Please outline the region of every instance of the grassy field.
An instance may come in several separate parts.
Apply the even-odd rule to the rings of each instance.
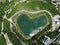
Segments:
[[[7,14],[7,16],[8,18],[15,14],[16,12],[22,9],[28,10],[31,11],[43,10],[47,10],[51,12],[53,17],[54,15],[58,14],[58,12],[53,4],[47,3],[49,2],[37,1],[30,1],[29,3],[25,2],[23,3],[19,3],[19,4],[14,7],[16,8],[13,8],[10,14]],[[38,8],[38,9],[37,10],[37,8]]]
[[[2,22],[0,22],[0,34],[1,32],[2,26]]]
[[[59,33],[58,31],[53,31],[55,32],[50,32],[46,34],[52,39],[56,38]]]
[[[4,5],[4,4],[0,2],[0,17],[4,17],[2,16],[5,14],[4,10],[5,12]]]
[[[7,0],[2,0],[0,1],[4,3],[6,1]]]
[[[56,43],[58,42],[54,43],[54,45],[60,45],[60,43]]]
[[[0,37],[0,45],[7,45],[5,39],[3,35]]]
[[[20,44],[21,45],[21,42],[18,40],[21,40],[17,38],[15,34],[11,32],[10,27],[10,22],[5,19],[4,22],[4,33],[7,33],[9,38],[13,45],[19,45]],[[14,26],[12,30],[17,30],[14,28]]]
[[[22,45],[19,38],[18,39],[18,35],[17,37],[14,33],[10,32],[9,31],[8,36],[13,45]]]
[[[5,33],[6,33],[10,32],[10,22],[5,19],[4,22],[4,29]]]

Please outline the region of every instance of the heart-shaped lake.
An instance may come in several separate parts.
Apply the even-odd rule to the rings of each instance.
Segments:
[[[20,28],[24,34],[29,36],[32,32],[36,33],[37,32],[33,32],[37,30],[38,31],[41,26],[45,26],[47,23],[48,22],[46,16],[44,15],[38,17],[34,19],[30,19],[26,14],[23,14],[20,16],[19,17],[17,20],[17,22]]]

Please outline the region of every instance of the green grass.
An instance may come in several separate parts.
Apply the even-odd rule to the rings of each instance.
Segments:
[[[21,44],[19,40],[16,36],[16,35],[11,32],[10,27],[10,22],[5,19],[4,22],[4,29],[5,33],[7,33],[10,40],[13,44],[13,45],[17,45]],[[15,29],[16,28],[12,29],[15,30]]]
[[[54,43],[54,45],[60,45],[60,43]]]
[[[0,34],[1,32],[2,26],[2,22],[0,22]]]
[[[5,39],[3,35],[0,37],[0,45],[7,45]]]
[[[9,31],[8,36],[13,45],[22,45],[19,38],[17,37],[19,36],[17,36],[11,32],[10,33]]]
[[[50,32],[46,34],[52,39],[56,38],[56,36],[60,33],[57,31],[53,31],[55,32]]]
[[[4,3],[6,1],[7,0],[2,0],[0,1]]]
[[[4,30],[6,33],[10,32],[10,22],[5,19],[4,22]]]
[[[22,9],[30,10],[37,11],[36,7],[39,7],[40,10],[47,10],[51,12],[53,16],[57,14],[58,14],[58,12],[53,4],[47,2],[37,1],[32,1],[29,3],[25,3],[27,2],[21,3],[19,3],[19,4],[15,6],[15,9],[14,7],[10,14],[7,14],[7,16],[8,18],[15,14],[16,12]]]
[[[5,9],[4,8],[4,4],[0,2],[0,17],[2,17],[5,13],[4,14]]]

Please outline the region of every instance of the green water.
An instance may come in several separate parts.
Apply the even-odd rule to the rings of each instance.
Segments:
[[[30,19],[26,14],[22,14],[17,20],[17,22],[19,25],[19,26],[24,34],[29,36],[29,35],[32,31],[37,29],[39,27],[43,26],[47,23],[47,19],[44,15],[34,19]]]

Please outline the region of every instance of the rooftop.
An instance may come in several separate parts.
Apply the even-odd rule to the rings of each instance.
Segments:
[[[45,45],[49,45],[53,42],[51,38],[46,36],[45,37],[45,38],[43,42]]]

